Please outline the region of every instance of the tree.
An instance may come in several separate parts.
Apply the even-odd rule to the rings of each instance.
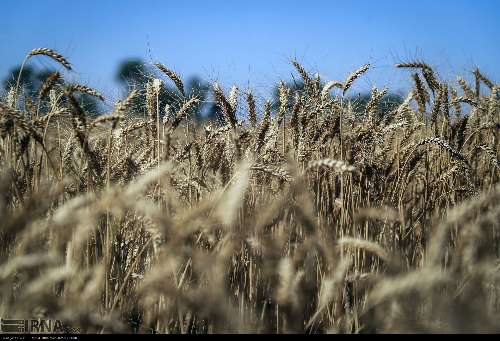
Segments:
[[[55,70],[40,70],[28,65],[23,68],[21,75],[19,87],[26,96],[32,97],[36,97],[40,88],[41,88],[48,76],[52,74]],[[100,106],[96,98],[87,94],[76,94],[76,97],[84,111],[91,115],[97,115],[101,113]],[[4,89],[8,90],[16,86],[17,79],[21,68],[19,65],[10,70],[10,74],[3,82]],[[64,79],[59,79],[57,83],[60,86],[64,86]],[[41,103],[41,108],[47,107],[45,102]],[[62,102],[64,104],[64,98]]]
[[[30,65],[25,66],[21,75],[20,82],[20,87],[23,88],[26,93],[31,95],[35,93],[41,83],[40,78],[40,74]],[[17,66],[10,70],[8,77],[4,79],[3,84],[5,90],[15,87],[21,67]]]
[[[377,108],[377,112],[382,116],[379,118],[385,118],[381,115],[383,115],[390,112],[398,107],[404,100],[400,95],[393,93],[389,93],[380,99]],[[350,100],[354,103],[354,109],[357,113],[362,114],[365,112],[368,103],[371,97],[370,93],[365,93],[354,96],[347,99]]]
[[[149,67],[141,59],[127,59],[120,63],[117,70],[116,78],[122,86],[129,88],[132,87],[139,90],[139,94],[135,99],[131,106],[130,111],[137,115],[144,115],[146,105],[146,84],[154,78],[159,78],[164,80],[158,97],[160,108],[160,113],[163,117],[165,113],[165,107],[168,106],[171,113],[177,112],[182,105],[184,100],[183,96],[162,73]],[[204,104],[208,95],[209,89],[209,85],[196,76],[189,79],[185,86],[187,96],[197,96],[200,100],[194,111],[195,113],[193,119],[200,122],[203,118]]]
[[[130,105],[129,110],[132,114],[139,115],[143,115],[146,101],[145,88],[148,79],[151,78],[151,73],[141,59],[135,58],[131,58],[123,61],[119,64],[116,74],[116,79],[120,84],[128,89],[133,88],[139,91],[139,95],[135,97]]]
[[[193,119],[198,122],[203,120],[208,115],[204,113],[208,107],[206,101],[209,95],[210,85],[202,80],[196,76],[192,76],[187,83],[187,87],[189,96],[197,96],[200,100],[197,105]]]
[[[377,106],[377,112],[382,115],[396,109],[404,100],[399,94],[393,93],[389,93],[382,97]],[[357,95],[350,95],[345,98],[346,101],[352,101],[354,111],[360,115],[364,114],[367,105],[371,97],[371,93],[361,93]],[[298,91],[300,92],[305,90],[305,86],[302,80],[297,80],[295,79],[285,83],[286,87],[291,89],[291,98]],[[277,85],[273,90],[273,110],[277,109],[279,101],[279,91]],[[322,81],[320,84],[320,90],[325,85]]]

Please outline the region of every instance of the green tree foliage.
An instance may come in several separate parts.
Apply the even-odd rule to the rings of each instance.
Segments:
[[[398,107],[404,100],[398,93],[388,93],[381,99],[377,107],[377,112],[382,113],[390,112]],[[364,114],[367,105],[370,100],[371,94],[368,92],[355,95],[345,96],[344,101],[352,101],[354,109],[360,116]],[[301,80],[294,79],[285,83],[287,88],[291,89],[290,93],[292,98],[295,93],[303,91],[305,87],[304,82]],[[279,103],[279,93],[278,86],[275,86],[272,92],[273,99],[272,104],[272,109],[277,110]],[[324,86],[324,82],[321,82],[320,89]]]
[[[147,81],[150,76],[150,72],[142,60],[138,59],[127,59],[122,61],[118,67],[116,77],[119,82],[126,85],[130,86],[134,86],[138,88],[143,88]]]
[[[27,97],[36,97],[37,93],[49,75],[55,71],[47,69],[39,70],[29,65],[25,65],[22,71],[20,79],[20,93],[24,93]],[[93,116],[99,115],[102,111],[99,103],[97,99],[87,94],[76,94],[75,96],[79,102],[84,111]],[[16,65],[9,73],[9,76],[4,79],[3,86],[6,91],[16,86],[17,81],[21,67]],[[60,86],[64,86],[65,81],[63,79],[59,79],[58,84]],[[42,109],[46,104],[47,98],[41,104]]]
[[[121,85],[127,88],[134,88],[140,91],[131,107],[132,113],[139,116],[146,115],[145,111],[146,91],[146,84],[154,78],[158,78],[164,80],[158,97],[160,105],[160,114],[164,116],[166,105],[171,113],[175,113],[181,107],[185,100],[182,95],[167,77],[153,67],[149,66],[139,59],[127,59],[120,63],[117,70],[116,78]],[[205,117],[204,112],[206,109],[205,104],[208,97],[210,88],[208,84],[196,76],[190,78],[186,83],[186,96],[196,96],[200,99],[199,103],[194,111],[194,115],[192,118],[196,121],[201,121]]]
[[[32,96],[39,87],[43,81],[42,76],[44,75],[36,71],[32,66],[26,65],[23,70],[21,75],[20,82],[20,86],[22,87],[23,91]],[[3,82],[3,86],[5,90],[9,90],[10,88],[15,87],[19,74],[21,67],[17,66],[10,70],[8,77],[5,78]]]

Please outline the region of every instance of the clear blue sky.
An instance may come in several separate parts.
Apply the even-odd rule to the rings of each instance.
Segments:
[[[437,68],[441,76],[450,78],[457,73],[465,73],[477,65],[496,82],[500,82],[500,0],[467,1],[460,0],[404,1],[347,1],[303,1],[215,1],[123,1],[1,0],[0,5],[2,19],[0,26],[0,78],[5,78],[12,66],[20,63],[27,52],[34,47],[49,47],[57,50],[72,62],[75,71],[67,74],[68,78],[95,87],[113,99],[121,94],[114,77],[118,63],[128,57],[139,57],[147,62],[160,61],[178,72],[185,79],[192,75],[197,75],[207,80],[220,80],[225,87],[234,82],[244,88],[249,84],[265,95],[273,83],[281,79],[290,79],[292,68],[288,60],[296,56],[310,72],[318,72],[326,79],[344,79],[349,72],[368,62],[372,63],[373,69],[356,85],[360,91],[374,85],[381,87],[403,88],[409,78],[406,72],[392,68],[394,63],[414,59],[423,59]],[[54,65],[44,57],[32,59],[36,67],[49,68]]]

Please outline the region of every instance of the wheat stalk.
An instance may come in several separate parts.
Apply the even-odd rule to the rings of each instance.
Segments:
[[[365,64],[365,65],[355,71],[349,75],[344,83],[343,88],[343,93],[344,95],[351,86],[352,86],[353,82],[363,74],[369,70],[370,64]]]
[[[154,65],[172,80],[177,88],[181,93],[184,97],[185,96],[184,85],[181,79],[178,74],[171,70],[167,68],[167,67],[160,63],[155,63]]]

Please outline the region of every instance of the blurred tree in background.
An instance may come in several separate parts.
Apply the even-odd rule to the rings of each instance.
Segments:
[[[44,78],[45,72],[37,72],[32,66],[26,65],[23,70],[21,75],[20,82],[20,88],[28,95],[32,95],[35,93],[42,83]],[[16,66],[10,70],[8,77],[4,79],[3,84],[4,89],[7,91],[11,88],[15,87],[19,74],[20,70],[20,66]]]
[[[396,93],[387,93],[380,101],[377,108],[379,113],[387,113],[397,108],[404,100],[402,96]],[[368,92],[364,92],[353,95],[346,96],[345,100],[352,102],[354,111],[361,116],[363,116],[367,105],[372,95]],[[304,82],[301,80],[294,79],[291,81],[285,82],[285,86],[291,90],[291,98],[297,92],[303,91],[305,87]],[[272,109],[277,111],[279,104],[279,85],[276,85],[272,92]],[[320,89],[326,84],[322,81],[320,85]]]
[[[132,112],[137,115],[146,115],[145,111],[146,91],[146,84],[154,78],[160,78],[163,82],[159,97],[160,107],[160,113],[163,117],[166,111],[165,108],[168,106],[170,114],[174,114],[178,111],[184,102],[183,95],[173,85],[170,79],[155,68],[149,66],[139,59],[127,59],[120,63],[117,70],[116,78],[121,85],[129,90],[134,88],[140,92],[131,107]],[[195,113],[192,119],[197,122],[201,121],[211,115],[206,113],[206,102],[210,95],[210,85],[194,75],[185,83],[186,97],[198,96],[200,100],[198,105],[194,111]]]
[[[138,59],[127,59],[120,63],[118,67],[117,73],[116,77],[119,82],[128,86],[140,88],[144,88],[144,87],[150,76],[150,72],[142,60]]]
[[[116,79],[120,85],[129,91],[133,88],[139,91],[139,95],[134,99],[130,109],[133,114],[139,116],[145,116],[146,84],[154,78],[162,79],[163,83],[159,98],[161,116],[165,114],[167,105],[171,114],[175,114],[185,101],[183,96],[167,77],[154,67],[147,64],[139,58],[129,58],[119,64],[116,73]],[[200,99],[192,117],[193,121],[198,122],[205,120],[210,120],[224,123],[224,116],[221,109],[212,99],[212,86],[196,76],[189,78],[185,84],[186,97],[196,96]],[[40,88],[47,77],[54,70],[39,70],[26,64],[22,72],[20,80],[20,87],[27,96],[34,96]],[[92,115],[97,115],[103,113],[98,99],[86,94],[77,94],[77,98],[85,111]],[[403,102],[402,96],[390,92],[379,103],[379,112],[388,112]],[[346,98],[352,101],[355,111],[362,114],[370,98],[370,93],[362,93]],[[6,91],[15,86],[20,69],[19,65],[9,71],[9,76],[3,80],[3,86]],[[292,97],[295,92],[304,90],[303,80],[294,78],[284,84],[291,90]],[[278,85],[272,90],[272,110],[276,110],[279,102],[278,95]],[[59,83],[64,86],[64,79]]]
[[[377,109],[377,113],[388,113],[395,109],[402,103],[403,103],[404,99],[401,95],[394,93],[389,93],[382,97],[382,98],[378,104]],[[361,94],[355,95],[348,98],[354,105],[354,110],[358,113],[363,114],[369,101],[370,101],[371,95],[370,93],[363,93]]]
[[[40,70],[26,64],[22,70],[19,87],[21,92],[30,97],[36,97],[39,90],[48,76],[54,72],[54,70],[44,69],[45,70]],[[79,102],[81,107],[91,116],[95,116],[102,113],[102,109],[98,100],[94,97],[87,94],[77,93],[75,96]],[[3,86],[4,90],[8,91],[16,86],[16,85],[21,66],[16,66],[9,72],[9,76],[3,80]],[[65,82],[61,77],[58,82],[58,86],[64,86]],[[41,103],[42,107],[45,103]]]
[[[119,65],[116,74],[116,79],[122,86],[127,88],[127,91],[134,89],[138,90],[139,95],[135,97],[129,108],[132,113],[136,115],[144,115],[146,114],[144,110],[146,101],[145,90],[146,83],[151,76],[150,72],[142,60],[138,59],[131,59],[133,58],[122,61]]]

